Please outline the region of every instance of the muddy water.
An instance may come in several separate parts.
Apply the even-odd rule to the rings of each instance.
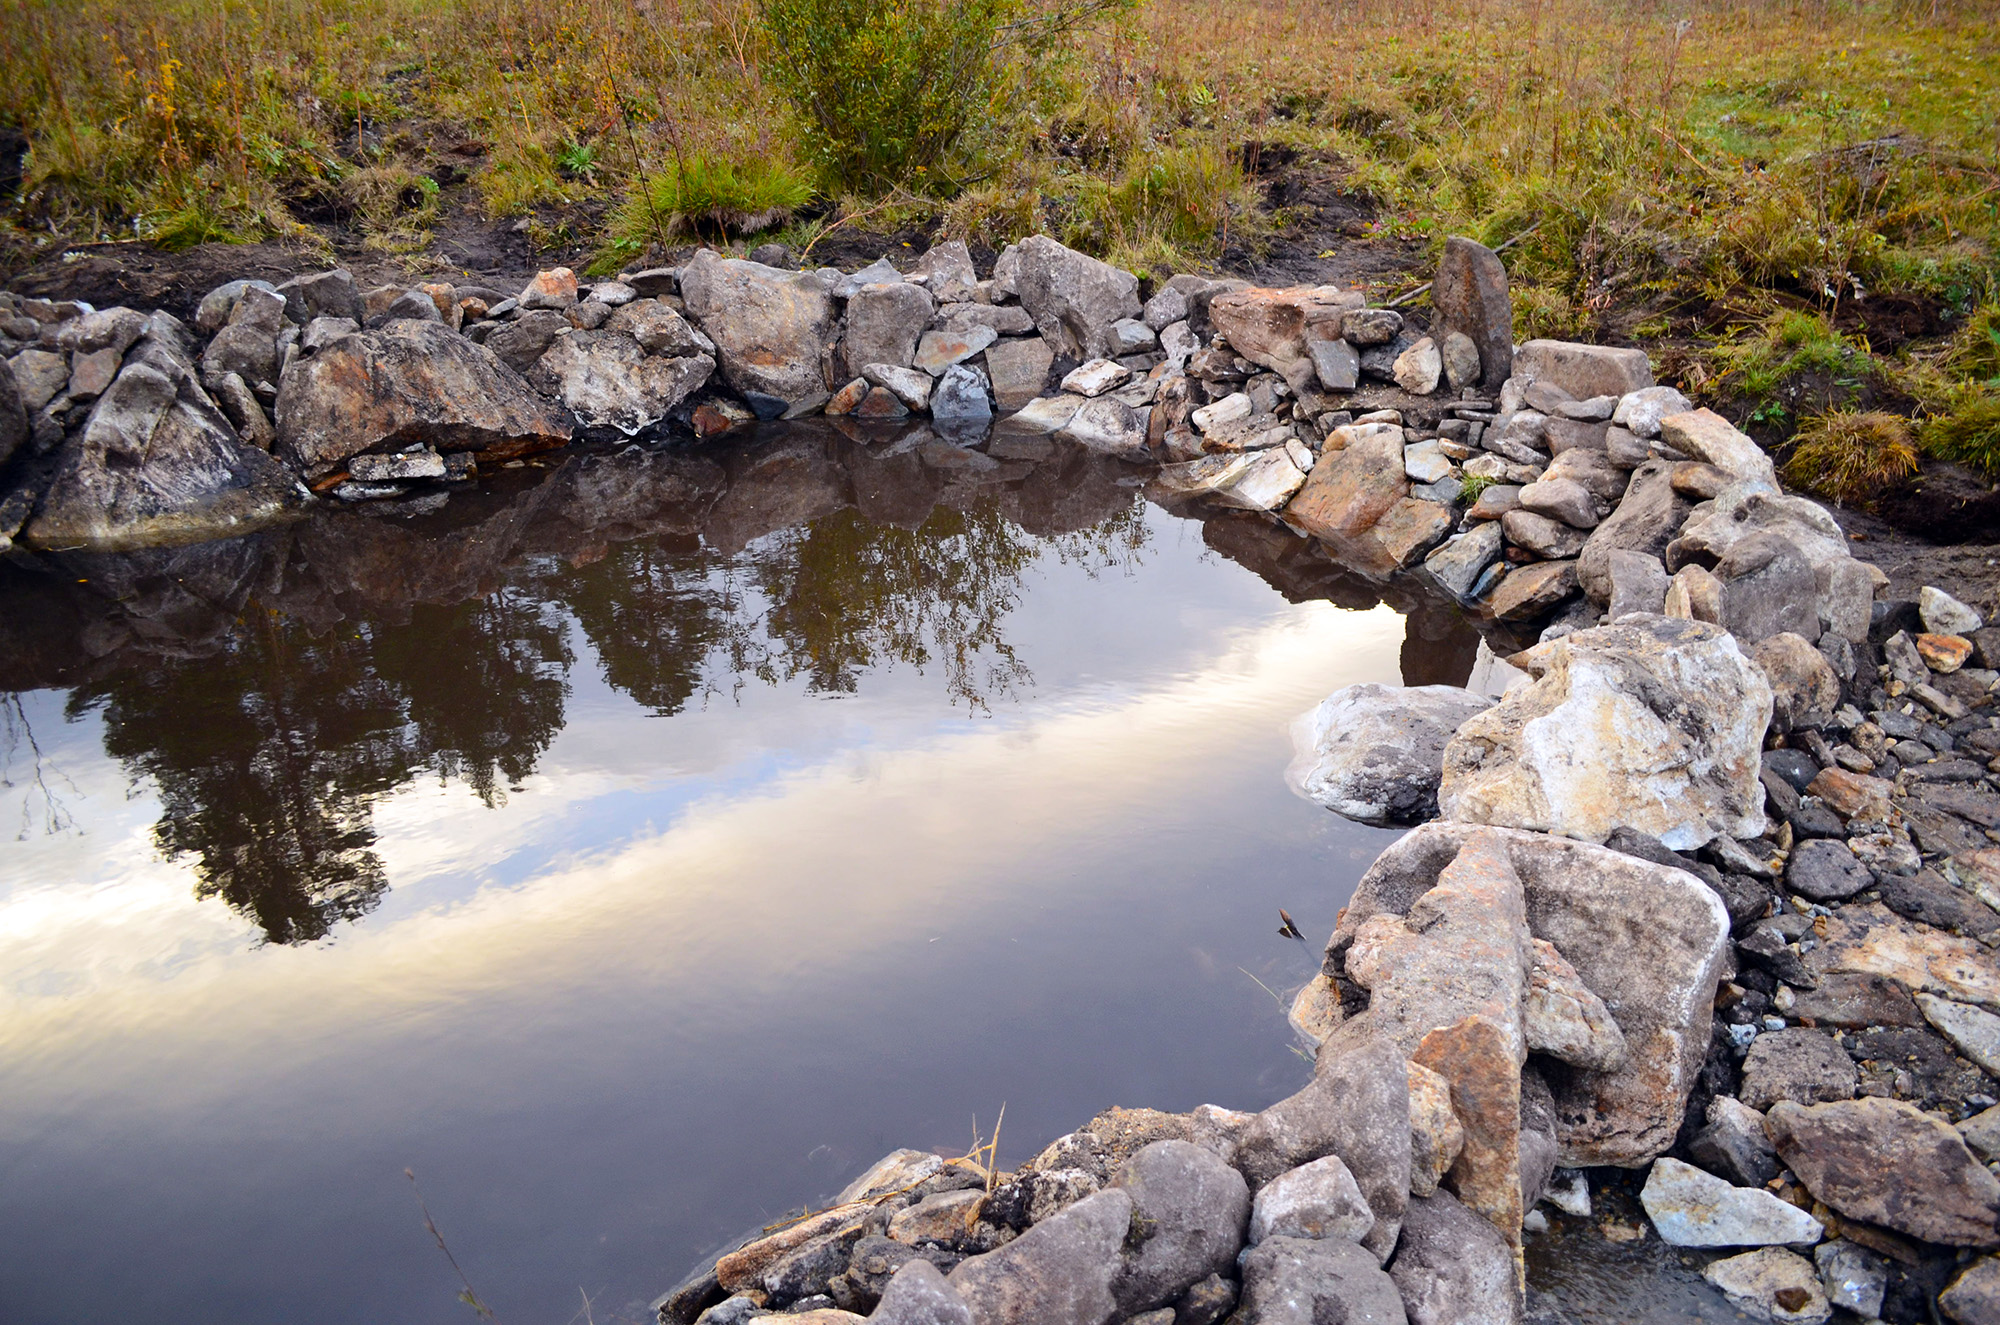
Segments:
[[[798,429],[696,457],[632,448],[497,474],[437,507],[325,512],[297,525],[202,548],[0,562],[0,1249],[0,1296],[8,1321],[452,1322],[471,1319],[406,1170],[475,1292],[505,1321],[628,1320],[717,1243],[828,1192],[895,1145],[963,1150],[1006,1109],[1000,1159],[1016,1163],[1107,1104],[1262,1106],[1303,1084],[1308,1071],[1277,1003],[1315,969],[1316,949],[1275,934],[1280,905],[1317,939],[1389,833],[1343,822],[1286,791],[1287,720],[1351,681],[1462,681],[1477,640],[1451,612],[1412,598],[1391,607],[1301,544],[1248,517],[1195,522],[1148,505],[1124,466],[1037,443],[968,449],[916,432],[869,442]]]

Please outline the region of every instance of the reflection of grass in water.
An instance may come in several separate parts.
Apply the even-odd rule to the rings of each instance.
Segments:
[[[24,841],[31,837],[38,818],[45,836],[61,834],[75,827],[74,818],[49,784],[49,770],[18,693],[10,693],[0,698],[0,791],[24,785],[20,826],[15,840]],[[15,782],[13,775],[17,755],[25,748],[29,770],[26,784]],[[67,776],[56,770],[54,775],[75,790]]]

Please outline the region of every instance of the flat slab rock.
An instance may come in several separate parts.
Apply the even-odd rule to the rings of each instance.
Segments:
[[[1366,822],[1416,823],[1436,814],[1438,783],[1442,775],[1445,746],[1463,721],[1493,704],[1491,697],[1451,686],[1391,687],[1365,683],[1340,689],[1292,725],[1295,759],[1286,779],[1308,798],[1344,816]]]

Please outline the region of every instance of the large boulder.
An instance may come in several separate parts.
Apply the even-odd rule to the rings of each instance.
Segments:
[[[1122,1311],[1141,1313],[1171,1301],[1194,1284],[1232,1267],[1243,1242],[1252,1204],[1244,1177],[1207,1149],[1187,1141],[1169,1139],[1146,1144],[1125,1163],[1114,1184],[1132,1200],[1131,1232],[1125,1240],[1124,1263],[1111,1290]]]
[[[1467,721],[1447,747],[1439,800],[1446,819],[1536,830],[1600,842],[1621,825],[1658,838],[1674,850],[1694,849],[1719,835],[1753,838],[1765,829],[1759,755],[1772,710],[1771,690],[1761,671],[1720,627],[1672,618],[1636,616],[1539,645],[1510,661],[1537,679],[1508,693],[1499,704]]]
[[[1346,1241],[1273,1237],[1250,1250],[1242,1260],[1242,1302],[1231,1320],[1239,1325],[1405,1325],[1407,1318],[1396,1283],[1379,1268],[1375,1257],[1354,1244]]]
[[[859,374],[867,365],[882,364],[905,369],[911,365],[920,338],[929,327],[936,308],[932,296],[923,286],[901,282],[863,285],[846,304],[846,330],[841,344],[847,375]]]
[[[1390,425],[1361,431],[1344,449],[1326,452],[1315,465],[1303,487],[1285,509],[1285,520],[1299,529],[1339,548],[1354,545],[1394,506],[1409,495],[1402,429]]]
[[[947,1283],[968,1308],[976,1325],[1102,1325],[1123,1315],[1113,1291],[1123,1267],[1121,1253],[1132,1226],[1134,1203],[1126,1191],[1114,1187],[1089,1196],[1035,1225],[1000,1249],[965,1260],[948,1275]]]
[[[193,542],[247,532],[307,506],[311,498],[291,475],[262,451],[244,445],[188,369],[163,352],[147,362],[136,352],[92,408],[84,426],[61,446],[52,479],[22,534],[22,541],[45,548],[87,547],[107,550],[151,544]]]
[[[1470,239],[1454,235],[1447,238],[1432,285],[1430,301],[1436,317],[1435,333],[1441,338],[1452,331],[1468,337],[1477,349],[1480,364],[1479,385],[1496,393],[1512,373],[1513,358],[1512,309],[1506,270],[1493,250]]]
[[[1435,816],[1445,746],[1462,722],[1492,704],[1491,697],[1450,686],[1388,687],[1365,682],[1339,690],[1293,724],[1295,758],[1287,779],[1305,795],[1339,814],[1366,822],[1414,823]]]
[[[1024,240],[1013,249],[1016,261],[1012,279],[1021,304],[1033,318],[1039,332],[1058,357],[1082,361],[1119,354],[1112,324],[1122,319],[1135,318],[1141,313],[1137,277],[1073,250],[1048,237],[1039,235]]]
[[[1209,303],[1209,318],[1235,352],[1250,361],[1283,373],[1291,364],[1310,359],[1309,339],[1338,340],[1344,314],[1365,307],[1365,298],[1359,291],[1345,291],[1330,287],[1297,287],[1289,288],[1249,288],[1217,294]]]
[[[543,393],[554,396],[586,426],[611,428],[630,436],[656,424],[708,380],[716,365],[707,355],[651,357],[631,335],[608,330],[573,332],[556,340],[528,374],[528,381]]]
[[[1647,355],[1641,350],[1539,339],[1526,342],[1514,353],[1512,374],[1517,381],[1543,383],[1557,387],[1579,401],[1605,396],[1618,397],[1655,385]]]
[[[1857,643],[1866,639],[1874,593],[1888,581],[1876,567],[1853,558],[1847,538],[1828,512],[1810,499],[1778,493],[1759,481],[1734,482],[1690,515],[1677,538],[1666,546],[1663,557],[1670,573],[1688,565],[1717,566],[1738,543],[1767,534],[1780,534],[1813,569],[1819,619],[1824,629]]]
[[[813,273],[787,271],[739,259],[726,259],[704,248],[682,270],[680,280],[686,313],[716,345],[722,377],[762,415],[796,417],[817,408],[830,398],[822,361],[834,328],[834,303],[826,285]]]
[[[438,323],[396,319],[380,329],[343,337],[292,366],[281,388],[276,407],[277,455],[309,479],[335,473],[350,456],[422,442],[438,450],[472,450],[496,460],[560,446],[569,441],[574,423],[562,407],[537,395],[528,384],[484,347],[472,343]]]
[[[1767,1126],[1781,1158],[1814,1196],[1847,1217],[1885,1227],[1924,1241],[1962,1247],[2000,1246],[2000,1183],[1970,1151],[1951,1125],[1902,1101],[1871,1097],[1807,1106],[1785,1101],[1769,1110]]]
[[[1790,540],[1775,532],[1764,532],[1735,542],[1712,570],[1723,586],[1723,622],[1741,643],[1751,646],[1776,634],[1791,633],[1809,642],[1818,639],[1822,629],[1814,569]]]
[[[1628,1048],[1623,1064],[1612,1071],[1573,1070],[1552,1078],[1561,1165],[1643,1165],[1673,1144],[1687,1098],[1708,1050],[1714,993],[1729,955],[1729,917],[1719,898],[1694,875],[1582,842],[1533,833],[1436,822],[1417,828],[1383,852],[1362,877],[1328,946],[1326,974],[1344,976],[1347,953],[1365,924],[1384,912],[1405,916],[1474,837],[1502,841],[1525,894],[1529,931],[1555,948],[1616,1019]]]

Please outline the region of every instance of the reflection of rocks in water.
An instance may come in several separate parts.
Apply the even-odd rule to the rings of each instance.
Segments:
[[[71,686],[70,714],[101,710],[107,751],[159,789],[158,846],[195,864],[200,895],[221,897],[275,943],[311,942],[372,909],[388,889],[371,822],[373,802],[421,776],[460,779],[491,804],[529,776],[565,718],[573,625],[591,642],[608,683],[661,715],[681,711],[707,689],[799,679],[816,692],[854,691],[869,670],[903,663],[937,676],[953,701],[976,709],[1033,681],[1004,636],[1026,569],[1045,553],[1099,567],[1129,561],[1145,538],[1125,467],[1071,446],[1050,446],[1045,457],[992,457],[921,429],[861,442],[832,427],[792,425],[731,449],[661,450],[639,446],[573,455],[551,468],[503,472],[439,505],[326,510],[296,524],[225,542],[115,554],[40,554],[0,560],[0,671],[14,687]]]

